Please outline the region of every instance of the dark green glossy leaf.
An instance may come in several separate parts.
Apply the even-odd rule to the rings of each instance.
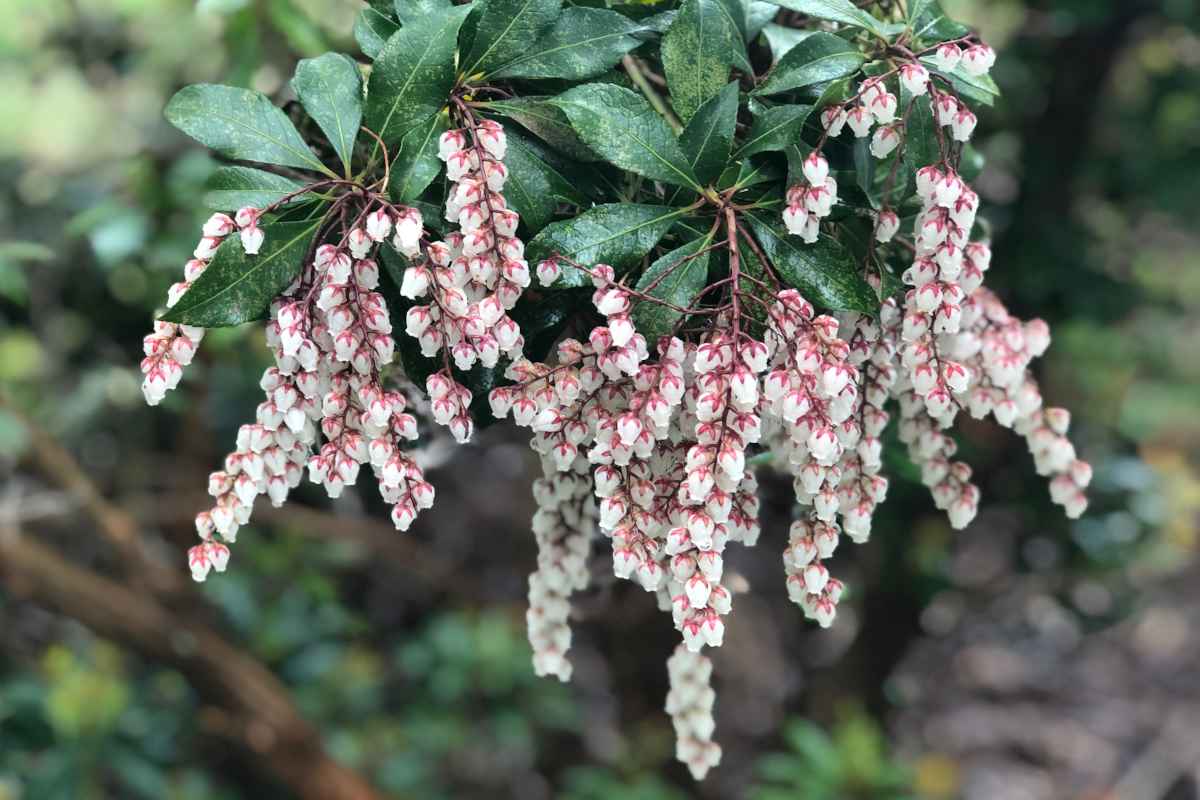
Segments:
[[[225,166],[216,169],[206,183],[204,203],[207,208],[224,211],[233,211],[246,206],[262,208],[276,202],[286,195],[302,188],[303,184],[286,177],[262,170],[239,166]],[[299,202],[304,196],[300,196],[291,202]]]
[[[688,243],[665,254],[653,262],[636,284],[636,289],[650,296],[682,308],[687,308],[707,283],[711,251],[696,255],[710,244],[709,238],[701,238]],[[659,337],[670,334],[683,315],[681,311],[661,305],[642,301],[635,306],[632,316],[636,329],[644,335],[651,349]]]
[[[781,57],[808,37],[814,35],[816,31],[801,30],[777,24],[771,23],[765,26],[762,33],[766,39],[771,52],[773,61],[778,62]]]
[[[999,88],[991,77],[987,75],[972,75],[966,72],[960,64],[951,71],[942,70],[936,66],[936,61],[930,57],[924,57],[920,60],[934,73],[949,79],[955,91],[966,99],[989,106],[993,105],[1000,92]]]
[[[210,84],[195,84],[182,89],[173,96],[166,107],[165,115],[169,122],[194,139],[228,158],[329,172],[311,151],[287,116],[262,93],[246,89]]]
[[[523,97],[492,102],[487,105],[487,110],[515,121],[548,144],[564,154],[581,161],[596,161],[601,159],[591,151],[575,131],[565,113],[548,99],[535,97]]]
[[[886,37],[891,31],[890,27],[866,11],[858,8],[849,0],[769,0],[777,5],[787,9],[799,12],[808,16],[860,28],[871,32],[880,37]]]
[[[673,184],[698,188],[699,184],[673,133],[664,119],[654,111],[640,94],[614,85],[594,83],[574,88],[556,98],[553,103],[564,111],[573,127],[589,148],[616,166],[653,179]]]
[[[776,17],[780,9],[772,3],[755,0],[745,3],[746,22],[745,41],[750,42],[754,41]]]
[[[738,103],[738,84],[732,81],[699,109],[679,136],[679,144],[699,181],[703,184],[709,184],[718,177],[724,169],[730,156],[737,119]]]
[[[941,159],[936,121],[933,116],[929,96],[927,95],[912,98],[902,91],[901,101],[914,102],[905,122],[904,158],[914,171],[921,167],[937,163]]]
[[[480,73],[489,74],[509,63],[529,49],[531,44],[544,34],[556,20],[560,12],[561,0],[481,0],[471,5],[478,7],[473,39],[468,54],[461,61],[463,75],[472,76]]]
[[[944,41],[960,38],[971,32],[968,27],[952,20],[945,14],[939,3],[934,0],[917,0],[925,6],[924,10],[912,18],[911,26],[913,38],[923,44],[931,46]]]
[[[406,203],[417,199],[441,171],[443,164],[438,154],[438,140],[441,134],[449,129],[449,115],[441,110],[419,123],[404,136],[392,161],[389,188],[390,195],[397,202]]]
[[[582,206],[589,201],[573,184],[570,178],[560,172],[550,161],[549,154],[533,141],[513,132],[508,133],[508,150],[505,160],[509,175],[505,188],[505,196],[509,204],[521,217],[527,229],[532,232],[540,231],[552,218],[559,204],[563,202]]]
[[[399,29],[398,23],[386,15],[375,9],[369,7],[362,10],[356,19],[354,27],[354,37],[363,53],[369,58],[375,59],[383,48],[388,39]]]
[[[742,157],[762,152],[783,150],[788,146],[798,142],[804,125],[813,107],[805,105],[784,105],[773,107],[756,116],[744,143],[737,154]]]
[[[823,32],[818,32],[806,38],[786,53],[768,75],[763,83],[753,93],[757,95],[768,95],[788,91],[834,80],[853,74],[861,67],[866,57],[854,46],[842,38]]]
[[[318,58],[300,60],[291,84],[305,109],[321,129],[349,172],[354,146],[362,118],[362,77],[356,62],[340,53],[326,53]]]
[[[815,244],[806,244],[800,238],[789,235],[773,212],[755,210],[747,214],[750,226],[759,244],[781,278],[815,304],[830,310],[853,310],[871,314],[878,313],[878,301],[874,291],[860,273],[858,266],[844,246],[825,233]]]
[[[394,5],[396,15],[400,22],[405,25],[410,24],[429,14],[442,13],[452,5],[451,0],[395,0]]]
[[[367,126],[389,145],[399,142],[409,130],[445,106],[455,79],[454,61],[458,31],[471,6],[459,6],[437,13],[428,14],[401,29],[391,37],[377,57],[368,82],[368,93],[365,116]]]
[[[527,244],[527,258],[532,265],[556,253],[587,266],[606,262],[619,271],[632,267],[648,253],[677,220],[683,216],[684,211],[663,206],[634,204],[608,204],[592,208],[574,218],[550,224]],[[555,288],[567,288],[589,285],[590,277],[565,265]]]
[[[261,318],[271,302],[297,275],[321,220],[316,218],[302,222],[278,222],[264,226],[265,239],[259,255],[246,255],[237,235],[227,236],[203,273],[174,307],[163,316],[164,320],[205,327],[230,326]]]
[[[744,58],[745,45],[735,20],[722,0],[686,0],[663,39],[661,51],[663,67],[671,97],[672,106],[681,119],[687,122],[705,102],[715,96],[729,80],[730,71],[735,62],[735,53],[740,52]]]
[[[602,9],[572,7],[564,10],[550,30],[523,53],[494,73],[497,77],[552,78],[579,80],[597,76],[615,65],[623,55],[637,46],[641,40],[633,34],[644,29],[641,25],[615,12]]]

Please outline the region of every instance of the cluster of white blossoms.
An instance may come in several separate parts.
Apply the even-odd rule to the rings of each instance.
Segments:
[[[404,274],[400,293],[410,299],[429,298],[429,304],[410,307],[406,319],[406,332],[417,340],[425,357],[432,357],[443,351],[443,368],[429,379],[428,389],[433,401],[433,415],[436,422],[448,426],[457,441],[466,442],[474,431],[469,411],[471,392],[454,378],[449,362],[463,372],[477,364],[493,368],[502,355],[517,359],[524,345],[519,326],[508,314],[530,282],[530,269],[524,258],[524,243],[515,235],[520,217],[508,207],[502,192],[508,173],[503,161],[507,148],[505,132],[496,121],[468,119],[466,127],[448,131],[439,139],[439,154],[445,162],[449,189],[444,213],[447,220],[457,224],[459,229],[423,247],[423,255]]]
[[[669,689],[664,708],[671,717],[676,736],[676,758],[687,765],[695,780],[702,780],[710,769],[719,763],[722,752],[720,746],[713,739],[715,724],[713,713],[716,695],[711,685],[712,665],[711,660],[680,645],[667,661]]]
[[[388,207],[364,213],[365,227],[353,227],[346,235],[350,251],[328,243],[317,247],[308,269],[273,303],[265,337],[276,362],[261,377],[264,400],[257,409],[255,422],[240,427],[235,450],[225,458],[224,469],[210,474],[209,487],[215,506],[197,515],[196,528],[202,542],[189,550],[188,559],[195,580],[203,580],[212,568],[223,572],[240,525],[248,523],[256,497],[265,493],[277,507],[302,480],[305,467],[312,482],[323,485],[330,497],[338,497],[345,486],[355,484],[362,465],[370,464],[397,529],[406,530],[420,510],[432,505],[434,492],[416,461],[402,448],[417,437],[417,420],[407,412],[403,393],[385,388],[380,371],[393,359],[394,342],[387,307],[377,288],[380,271],[370,252],[395,231],[394,245],[414,248],[421,228],[420,214],[413,209]]]
[[[802,170],[805,181],[789,187],[786,196],[786,204],[783,214],[783,219],[789,232],[802,237],[808,243],[817,242],[820,220],[828,216],[838,198],[838,188],[836,180],[829,174],[829,164],[817,149],[803,160]]]

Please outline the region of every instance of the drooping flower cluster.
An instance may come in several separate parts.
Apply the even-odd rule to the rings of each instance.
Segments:
[[[679,645],[667,662],[670,689],[666,698],[665,709],[671,717],[676,736],[676,758],[687,765],[694,779],[702,780],[710,769],[718,765],[722,753],[720,745],[713,740],[715,721],[713,714],[716,694],[711,685],[712,669],[711,659]]]
[[[265,336],[276,361],[260,380],[265,398],[256,411],[256,421],[239,429],[236,448],[225,460],[224,469],[211,474],[208,487],[215,506],[197,515],[196,528],[202,541],[188,552],[194,579],[203,580],[212,568],[222,572],[228,559],[228,544],[235,541],[238,528],[248,522],[256,496],[266,494],[277,507],[302,480],[305,467],[312,482],[322,484],[330,497],[338,497],[345,486],[356,483],[362,465],[370,464],[385,500],[393,506],[392,519],[397,528],[405,531],[421,509],[431,506],[434,492],[416,461],[402,448],[417,437],[417,420],[407,412],[403,393],[385,388],[380,371],[392,361],[394,346],[386,303],[376,291],[380,271],[370,252],[396,229],[396,247],[410,244],[412,225],[421,230],[420,214],[412,209],[380,208],[365,215],[366,226],[348,230],[349,251],[332,244],[318,245],[308,271],[274,302]]]
[[[795,184],[788,189],[783,217],[788,232],[802,237],[806,243],[814,243],[818,240],[820,220],[829,216],[838,197],[837,181],[830,175],[828,162],[817,149],[803,160],[802,169],[805,182]]]
[[[424,248],[424,257],[405,271],[401,293],[409,299],[429,298],[429,305],[414,305],[406,315],[406,332],[418,340],[423,354],[430,358],[444,351],[444,368],[429,379],[435,421],[448,426],[457,441],[466,442],[474,429],[469,411],[472,393],[452,376],[450,356],[460,371],[470,370],[476,363],[493,368],[502,355],[516,359],[525,344],[518,325],[508,314],[530,282],[530,269],[524,258],[524,245],[516,235],[519,215],[508,207],[502,192],[508,173],[503,161],[507,148],[505,132],[498,122],[468,118],[466,127],[445,132],[439,140],[439,154],[445,162],[449,187],[444,216],[460,228]]]

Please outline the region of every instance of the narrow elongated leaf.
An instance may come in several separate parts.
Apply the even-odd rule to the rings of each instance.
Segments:
[[[557,150],[580,161],[595,161],[600,160],[596,153],[592,152],[575,131],[565,113],[548,99],[535,97],[518,97],[512,99],[492,102],[487,105],[487,110],[515,121]]]
[[[300,60],[291,84],[305,110],[317,123],[349,172],[355,142],[362,118],[362,77],[357,65],[353,60],[339,53],[327,53],[317,58]]]
[[[859,69],[865,61],[865,56],[855,47],[840,37],[822,32],[818,32],[806,38],[784,54],[762,84],[753,93],[757,95],[768,95],[801,88],[851,75]]]
[[[721,174],[730,156],[737,119],[738,101],[738,84],[732,81],[697,111],[679,137],[679,144],[699,181],[703,184],[711,183]]]
[[[526,51],[554,23],[560,12],[561,0],[479,0],[478,21],[474,28],[474,35],[468,55],[461,61],[463,73],[469,76],[479,73],[488,74],[507,64]]]
[[[311,151],[287,116],[264,95],[252,90],[212,84],[196,84],[183,88],[172,97],[164,112],[169,122],[194,139],[228,158],[329,172]]]
[[[798,290],[810,301],[829,310],[853,310],[871,314],[878,313],[878,301],[874,291],[862,276],[854,260],[844,246],[824,233],[816,243],[806,244],[799,237],[790,236],[776,217],[763,210],[756,210],[748,214],[750,226],[760,246],[783,280]]]
[[[552,218],[560,202],[570,203],[578,206],[588,204],[588,198],[553,164],[550,154],[534,141],[511,131],[508,136],[509,146],[505,161],[509,176],[505,186],[505,195],[509,204],[521,217],[527,229],[533,232],[540,231]]]
[[[606,262],[619,271],[632,267],[654,247],[675,221],[683,215],[684,211],[663,206],[636,204],[609,204],[594,207],[574,218],[550,224],[529,242],[526,249],[528,261],[533,265],[555,253],[587,266]],[[568,288],[589,285],[590,277],[565,265],[555,288]]]
[[[914,21],[920,19],[923,14],[928,10],[935,0],[911,0],[908,5],[907,14],[907,20]]]
[[[966,72],[960,64],[951,71],[943,70],[937,66],[936,60],[927,56],[920,59],[932,72],[950,80],[956,92],[969,100],[991,106],[1000,93],[999,88],[991,77],[987,75],[972,75]]]
[[[301,222],[279,222],[264,226],[265,239],[259,255],[246,255],[237,235],[229,236],[221,245],[203,273],[173,308],[163,316],[164,320],[205,327],[231,326],[260,318],[268,308],[270,303],[297,275],[320,222],[319,218]]]
[[[940,149],[938,141],[936,121],[933,116],[929,95],[920,96],[913,99],[906,91],[902,91],[901,101],[914,103],[905,124],[904,158],[914,171],[921,167],[937,163],[940,159]]]
[[[754,41],[776,17],[779,12],[778,5],[760,0],[750,0],[750,2],[744,2],[746,15],[746,29],[744,38],[747,43]]]
[[[580,80],[599,75],[616,64],[624,54],[636,47],[642,41],[634,34],[645,29],[639,24],[614,11],[581,7],[571,7],[564,10],[550,30],[523,53],[494,73],[498,77],[549,78]]]
[[[439,110],[418,124],[405,135],[392,161],[389,188],[392,199],[402,203],[410,202],[419,197],[440,172],[443,165],[438,153],[438,140],[441,134],[449,129],[449,115]]]
[[[205,206],[213,210],[232,211],[247,206],[263,208],[302,188],[302,184],[289,178],[254,168],[238,166],[218,167],[207,181],[204,202]],[[301,195],[291,202],[298,202],[305,196]]]
[[[891,30],[884,23],[865,11],[856,7],[850,0],[770,0],[768,1],[787,9],[799,12],[812,17],[861,28],[881,37],[886,37]]]
[[[662,60],[673,108],[686,123],[705,102],[715,96],[728,81],[736,50],[744,53],[745,47],[742,35],[722,0],[685,0],[662,42]]]
[[[457,33],[471,6],[459,6],[421,17],[401,29],[390,38],[377,58],[368,83],[368,95],[365,114],[366,124],[389,145],[400,141],[409,130],[444,106],[455,80],[454,56],[457,45]]]
[[[388,39],[399,29],[399,25],[392,19],[376,9],[368,7],[363,9],[356,19],[354,27],[354,37],[363,53],[369,58],[375,59],[383,48]]]
[[[673,184],[699,188],[698,182],[674,135],[664,119],[654,111],[642,96],[630,90],[610,84],[587,84],[570,90],[552,101],[566,114],[572,126],[589,148],[613,164],[649,178]]]
[[[910,18],[910,23],[914,40],[929,44],[934,44],[964,36],[971,31],[968,27],[952,20],[945,14],[937,0],[925,0],[915,5],[924,5],[924,9],[918,9],[918,13],[912,14]],[[910,12],[915,6],[910,5]]]
[[[452,4],[449,0],[395,0],[394,5],[396,15],[402,24],[407,25],[428,14],[445,12]]]
[[[678,307],[686,308],[706,285],[711,255],[711,251],[696,255],[710,244],[709,238],[701,238],[688,243],[665,254],[653,262],[637,282],[636,289]],[[653,347],[659,337],[670,334],[683,315],[681,311],[649,302],[641,302],[635,307],[632,315],[635,326],[646,338],[648,346]]]
[[[805,105],[783,105],[766,109],[763,113],[756,116],[744,143],[738,153],[742,157],[762,152],[785,150],[787,146],[797,143],[805,123],[813,107]]]

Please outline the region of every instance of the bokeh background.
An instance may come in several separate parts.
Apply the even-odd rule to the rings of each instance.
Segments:
[[[1017,438],[986,424],[968,425],[961,440],[985,493],[984,510],[967,532],[953,533],[902,460],[888,465],[893,485],[869,546],[839,552],[835,570],[853,590],[831,631],[815,630],[786,599],[778,556],[788,512],[786,484],[767,480],[763,544],[729,559],[754,592],[739,596],[725,646],[715,653],[722,766],[697,787],[673,759],[664,662],[678,636],[641,590],[600,577],[580,601],[571,685],[535,679],[524,637],[525,576],[534,563],[528,485],[536,466],[517,435],[494,427],[433,471],[439,502],[405,535],[391,530],[370,491],[331,502],[308,490],[286,510],[261,513],[239,539],[230,572],[195,588],[182,561],[209,472],[255,405],[256,378],[266,359],[255,328],[213,331],[180,389],[156,410],[144,406],[138,389],[140,338],[191,248],[204,214],[197,199],[214,162],[161,120],[163,103],[183,83],[211,80],[282,92],[296,59],[332,49],[352,51],[353,0],[0,0],[0,800],[339,798],[789,799],[896,798],[1185,800],[1200,797],[1200,229],[1200,4],[1191,0],[947,0],[951,13],[976,26],[1002,54],[994,74],[1006,95],[982,115],[978,144],[989,160],[978,185],[995,227],[996,258],[989,279],[1016,312],[1050,321],[1055,342],[1038,369],[1048,401],[1073,408],[1077,447],[1097,468],[1091,510],[1079,522],[1060,518]]]

